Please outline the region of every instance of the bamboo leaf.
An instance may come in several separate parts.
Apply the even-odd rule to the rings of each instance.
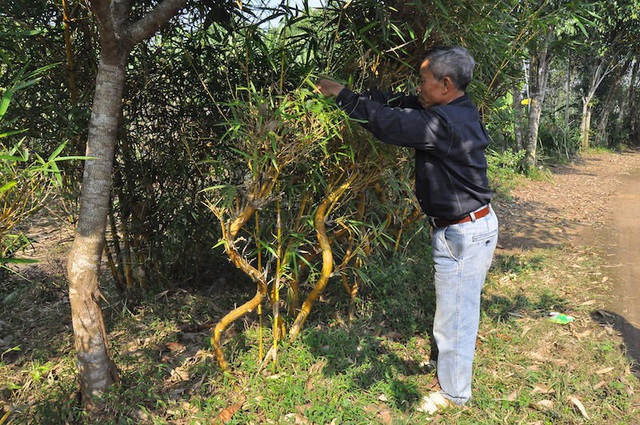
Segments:
[[[40,260],[31,259],[11,258],[0,258],[0,264],[32,264],[40,262],[38,261]]]
[[[10,181],[2,186],[1,188],[0,186],[0,195],[5,194],[3,193],[7,192],[17,185],[17,182],[15,181]]]
[[[7,89],[3,95],[2,99],[0,102],[0,119],[5,115],[7,110],[8,110],[9,105],[14,92],[12,89]]]

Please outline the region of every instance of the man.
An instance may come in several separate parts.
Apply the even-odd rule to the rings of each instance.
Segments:
[[[356,94],[335,81],[321,79],[317,84],[318,89],[324,96],[335,96],[337,105],[347,112],[350,117],[364,121],[363,126],[382,142],[415,149],[415,188],[418,201],[432,228],[432,252],[435,268],[436,307],[433,332],[438,351],[437,374],[441,391],[424,398],[423,409],[431,412],[452,402],[463,406],[471,397],[472,366],[479,323],[481,291],[492,260],[498,237],[498,221],[489,203],[493,194],[489,187],[485,153],[489,139],[476,108],[465,91],[472,78],[475,61],[464,47],[441,47],[429,50],[420,66],[420,83],[417,96],[392,96],[376,92],[369,95]]]

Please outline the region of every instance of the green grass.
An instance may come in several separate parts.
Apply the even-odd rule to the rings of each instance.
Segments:
[[[485,289],[475,371],[474,398],[468,407],[452,409],[433,417],[417,411],[421,397],[426,394],[435,374],[421,363],[428,359],[431,348],[429,335],[434,305],[426,234],[417,237],[402,251],[406,254],[376,259],[367,271],[370,281],[361,292],[354,321],[347,321],[348,300],[338,281],[333,281],[296,341],[281,344],[276,363],[259,360],[259,338],[268,350],[271,339],[270,329],[259,330],[257,313],[240,320],[228,330],[224,350],[234,370],[222,373],[209,346],[211,327],[228,309],[252,296],[252,287],[228,296],[205,288],[198,290],[175,290],[150,298],[131,310],[116,304],[106,309],[114,357],[121,373],[121,382],[104,395],[103,424],[200,424],[224,417],[227,424],[408,424],[427,423],[484,424],[631,424],[638,423],[640,386],[623,351],[621,338],[614,329],[593,319],[604,307],[604,294],[610,284],[595,251],[574,248],[498,253]],[[14,326],[15,343],[22,351],[4,354],[0,366],[0,392],[9,424],[82,423],[86,420],[78,406],[73,348],[69,337],[68,310],[62,307],[47,310],[47,315],[23,330],[16,328],[26,304],[14,299],[8,304],[4,327]],[[576,318],[570,325],[560,325],[548,321],[548,311],[560,311]],[[20,337],[35,331],[41,336],[50,328],[50,336],[31,341]],[[36,300],[42,284],[20,292]],[[46,306],[58,302],[48,287]],[[58,301],[64,300],[64,289],[56,285]]]

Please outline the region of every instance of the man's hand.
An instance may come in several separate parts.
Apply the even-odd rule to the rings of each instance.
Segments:
[[[337,82],[330,80],[324,79],[320,79],[316,84],[316,86],[320,92],[322,94],[327,97],[337,96],[345,86]]]

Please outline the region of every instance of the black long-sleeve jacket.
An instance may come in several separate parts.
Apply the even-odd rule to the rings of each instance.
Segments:
[[[337,104],[353,118],[363,121],[363,126],[382,142],[415,149],[415,167],[416,195],[422,209],[427,216],[453,220],[459,218],[489,203],[493,195],[487,176],[487,163],[484,151],[490,141],[476,107],[467,94],[445,105],[438,105],[425,109],[420,106],[416,96],[395,96],[380,92],[373,92],[367,95],[356,94],[345,87],[336,98]]]

